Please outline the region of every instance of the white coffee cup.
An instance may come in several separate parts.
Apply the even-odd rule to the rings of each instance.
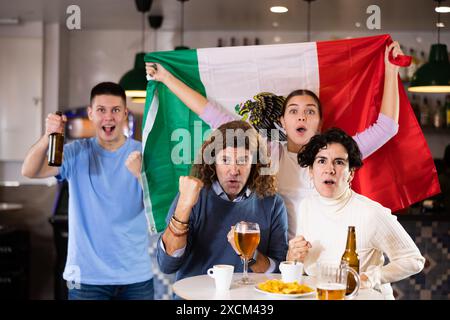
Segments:
[[[301,282],[303,270],[303,263],[299,262],[289,261],[284,261],[280,263],[279,268],[281,272],[282,276],[282,281],[285,282],[293,282],[297,281],[299,283]]]
[[[215,265],[207,270],[207,274],[211,277],[215,279],[215,283],[216,291],[222,291],[220,292],[226,291],[230,289],[231,282],[234,271],[234,266],[232,265],[227,265],[221,264],[223,265]]]

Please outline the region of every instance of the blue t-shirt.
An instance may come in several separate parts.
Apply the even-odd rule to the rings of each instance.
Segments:
[[[68,179],[69,188],[69,232],[67,260],[63,278],[74,283],[98,285],[109,285],[130,284],[146,281],[152,278],[151,261],[148,251],[149,245],[148,226],[144,211],[142,188],[137,180],[124,165],[129,154],[136,150],[141,152],[141,143],[128,138],[122,147],[115,151],[107,151],[99,145],[96,138],[89,138],[75,141],[64,146],[64,160],[59,173],[58,180]]]

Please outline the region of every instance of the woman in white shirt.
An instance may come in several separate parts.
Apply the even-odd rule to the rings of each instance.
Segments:
[[[300,166],[309,168],[309,172],[318,193],[311,195],[300,202],[296,237],[290,241],[287,260],[296,260],[304,263],[306,273],[310,275],[316,275],[316,262],[323,260],[332,260],[339,261],[345,249],[348,226],[355,226],[356,233],[357,249],[360,261],[360,271],[362,286],[368,288],[373,288],[382,292],[386,299],[394,299],[390,283],[406,278],[421,271],[425,261],[416,245],[389,209],[352,190],[351,183],[356,169],[362,166],[361,154],[357,145],[353,139],[340,129],[334,128],[312,138],[297,158]],[[385,265],[384,254],[390,261]]]

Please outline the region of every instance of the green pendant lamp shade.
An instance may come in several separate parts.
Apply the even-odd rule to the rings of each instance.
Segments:
[[[139,103],[145,103],[147,83],[146,76],[145,64],[144,60],[145,52],[145,13],[149,11],[151,7],[153,0],[135,0],[135,4],[138,11],[142,13],[142,51],[136,54],[134,68],[123,75],[119,82],[119,83],[123,88],[125,90],[126,96],[131,98],[132,102]]]
[[[134,68],[129,71],[123,75],[119,82],[119,83],[124,89],[126,93],[126,96],[132,98],[132,102],[138,102],[145,101],[147,84],[144,57],[145,53],[141,52],[141,53],[136,54]]]
[[[417,70],[412,78],[410,87],[407,89],[411,92],[440,93],[450,92],[450,65],[448,56],[447,47],[445,44],[432,44],[430,52],[429,61],[423,65]]]

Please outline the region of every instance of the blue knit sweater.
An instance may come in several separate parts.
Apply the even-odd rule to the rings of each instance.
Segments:
[[[190,230],[188,235],[186,249],[182,257],[176,258],[168,255],[161,247],[159,242],[157,248],[157,260],[162,272],[167,273],[177,272],[176,280],[198,275],[206,274],[207,270],[216,264],[227,264],[234,265],[236,272],[243,272],[243,263],[226,239],[231,226],[240,221],[258,222],[260,229],[260,242],[257,250],[275,261],[277,265],[276,272],[280,261],[284,261],[287,253],[287,215],[285,206],[281,197],[277,195],[260,199],[253,191],[249,198],[239,202],[233,202],[222,199],[210,188],[203,188],[197,203],[193,208],[189,220]],[[168,216],[168,222],[175,211],[179,195],[177,195],[172,204]]]

